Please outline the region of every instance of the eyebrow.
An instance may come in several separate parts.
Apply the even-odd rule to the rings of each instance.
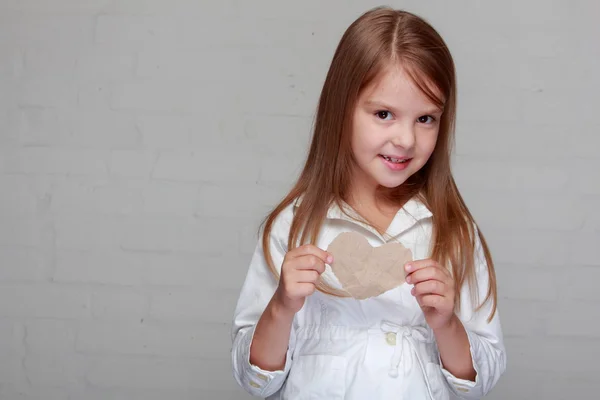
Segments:
[[[366,100],[365,103],[366,105],[373,106],[383,109],[393,111],[397,110],[393,107],[382,102],[374,100]],[[436,107],[436,108],[429,109],[424,112],[426,114],[430,114],[443,113],[443,108]]]

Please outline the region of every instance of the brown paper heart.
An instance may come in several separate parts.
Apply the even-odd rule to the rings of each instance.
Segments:
[[[373,248],[363,236],[354,232],[348,232],[339,234],[328,247],[327,251],[333,255],[334,259],[331,268],[345,290],[356,299],[365,299],[377,296],[404,283],[405,279],[404,264],[412,260],[412,252],[399,243],[388,243],[379,247]]]

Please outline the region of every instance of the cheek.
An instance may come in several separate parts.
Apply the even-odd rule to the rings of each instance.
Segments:
[[[365,153],[369,152],[373,146],[372,133],[373,135],[372,129],[370,129],[367,122],[362,118],[356,118],[354,121],[354,125],[352,137],[352,149],[354,153],[358,156]]]
[[[437,140],[438,134],[434,133],[427,132],[422,135],[420,139],[418,144],[420,152],[423,156],[429,157],[433,152],[435,148]]]

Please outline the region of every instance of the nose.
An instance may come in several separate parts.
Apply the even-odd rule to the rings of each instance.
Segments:
[[[410,123],[406,123],[397,126],[394,130],[390,141],[393,145],[397,147],[401,147],[405,149],[411,149],[415,145],[416,137],[416,132],[414,124]]]

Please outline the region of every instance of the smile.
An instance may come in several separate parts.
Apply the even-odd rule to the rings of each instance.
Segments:
[[[389,162],[395,163],[398,164],[406,163],[411,160],[408,158],[396,158],[388,156],[382,155],[380,155],[382,158]]]

